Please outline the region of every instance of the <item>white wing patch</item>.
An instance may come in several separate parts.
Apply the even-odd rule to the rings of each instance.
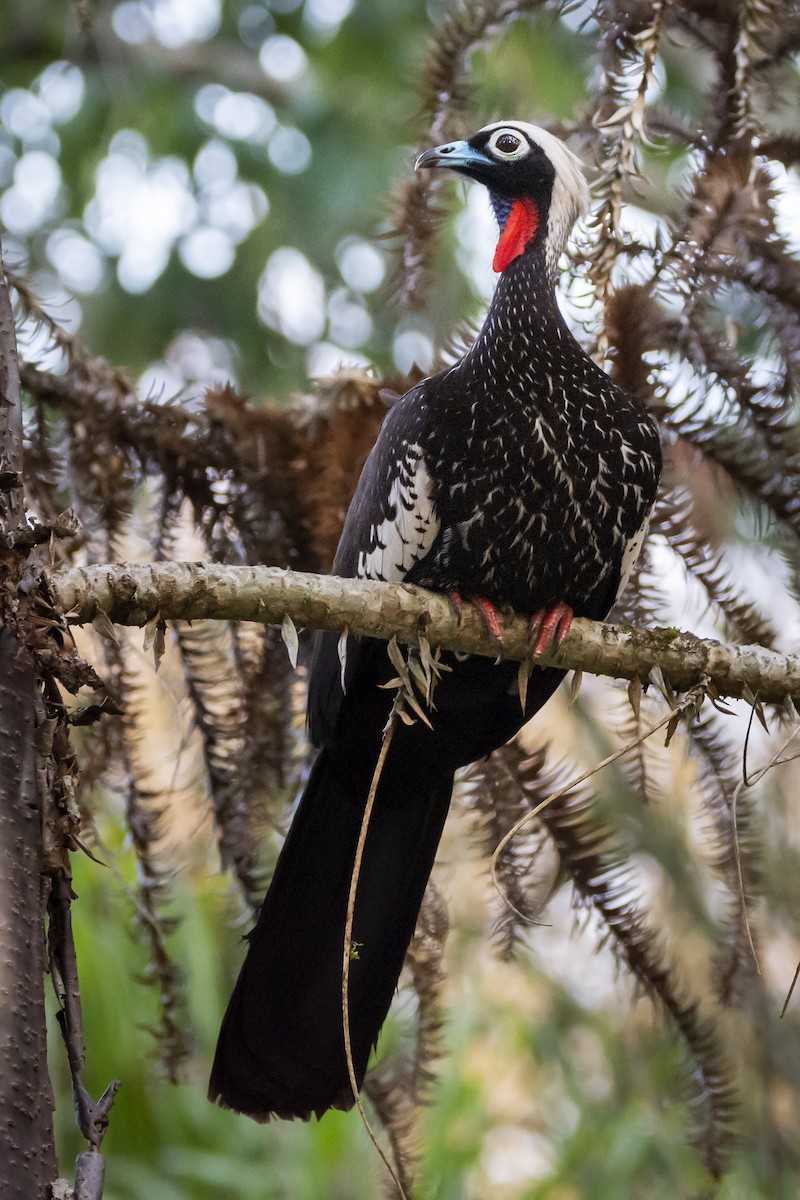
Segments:
[[[396,465],[396,474],[392,480],[388,498],[388,515],[384,520],[370,528],[369,547],[359,552],[357,567],[357,577],[394,582],[402,581],[417,562],[427,554],[439,530],[439,521],[435,514],[431,498],[431,480],[422,456],[422,448],[416,443],[406,447],[403,458]]]
[[[620,582],[615,599],[615,603],[619,600],[630,578],[632,571],[643,545],[649,525],[650,515],[648,514],[640,528],[628,542],[623,552],[620,571]]]

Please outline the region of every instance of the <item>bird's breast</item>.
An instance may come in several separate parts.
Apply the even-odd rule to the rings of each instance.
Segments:
[[[637,433],[639,419],[612,421],[587,413],[588,405],[570,412],[566,404],[543,411],[521,403],[509,403],[489,414],[474,406],[468,421],[451,423],[447,437],[434,448],[432,474],[437,481],[435,501],[442,531],[418,581],[428,586],[482,596],[526,612],[563,600],[580,613],[618,572],[628,540],[639,528],[652,500],[657,469],[644,452]]]

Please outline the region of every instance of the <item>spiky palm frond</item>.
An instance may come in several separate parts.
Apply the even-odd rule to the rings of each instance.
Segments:
[[[679,557],[691,576],[699,582],[711,606],[716,610],[727,640],[755,643],[768,647],[776,645],[777,633],[768,615],[761,610],[757,602],[742,596],[735,577],[721,547],[711,545],[696,524],[693,499],[685,489],[662,493],[654,513],[651,528],[653,533],[661,535],[674,553]]]
[[[698,717],[692,732],[691,747],[696,759],[705,812],[711,821],[710,842],[712,866],[726,884],[727,915],[721,922],[723,945],[715,960],[715,988],[722,1004],[733,1004],[742,1001],[758,970],[749,911],[753,898],[760,894],[762,880],[757,830],[758,823],[752,800],[740,789],[741,769],[736,756],[736,748],[726,736],[717,714]]]
[[[494,863],[494,880],[500,895],[494,905],[497,914],[491,934],[503,959],[510,959],[545,909],[558,881],[559,873],[548,853],[550,843],[540,822],[530,826],[511,841]],[[511,770],[505,755],[495,755],[485,763],[472,766],[462,784],[462,801],[468,812],[474,814],[479,845],[486,857],[490,859],[504,835],[528,812],[547,796],[555,777],[544,769],[546,749],[536,751],[541,785],[538,799],[522,791],[515,773]]]
[[[421,72],[423,115],[420,123],[424,131],[419,150],[463,135],[471,108],[470,68],[472,56],[510,23],[543,8],[546,0],[461,0],[439,23],[429,44],[428,54]],[[436,233],[446,211],[440,202],[441,180],[430,172],[414,177],[402,190],[395,204],[394,229],[402,242],[392,288],[399,304],[413,311],[422,308],[427,298],[428,278],[427,269]]]
[[[114,725],[110,741],[114,762],[121,775],[126,822],[137,866],[136,882],[130,889],[135,911],[135,922],[148,949],[149,959],[145,975],[146,982],[155,988],[158,996],[158,1020],[153,1030],[161,1061],[171,1081],[178,1082],[183,1063],[191,1052],[191,1030],[187,1020],[184,975],[170,948],[170,937],[176,926],[176,918],[169,913],[171,868],[160,847],[164,834],[164,795],[158,786],[153,784],[145,751],[147,691],[131,674],[126,647],[122,644],[109,644],[106,648],[106,672],[115,693],[123,699],[125,720]]]
[[[634,886],[628,850],[618,832],[599,820],[591,789],[577,786],[541,808],[540,819],[556,846],[562,865],[581,903],[588,906],[599,916],[616,951],[634,977],[663,1010],[685,1043],[691,1062],[691,1076],[695,1091],[695,1139],[713,1176],[720,1177],[731,1137],[736,1103],[731,1071],[711,1020],[702,1017],[697,1000],[688,998],[684,986],[678,982],[674,966],[667,960],[659,935],[645,917],[644,905]],[[516,778],[530,808],[539,807],[548,794],[553,794],[556,777],[562,785],[566,779],[563,769],[554,776],[542,778],[543,755],[529,755],[518,744],[512,744],[499,753],[508,769]]]

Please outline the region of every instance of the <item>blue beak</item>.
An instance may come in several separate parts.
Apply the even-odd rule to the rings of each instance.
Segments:
[[[485,168],[491,164],[491,160],[481,152],[472,148],[467,141],[456,141],[426,151],[419,156],[415,164],[415,169],[441,167],[464,170]]]

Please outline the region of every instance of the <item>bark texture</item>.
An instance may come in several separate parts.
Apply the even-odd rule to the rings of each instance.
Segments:
[[[0,258],[0,1194],[4,1200],[46,1200],[57,1175],[52,1121],[53,1099],[47,1068],[43,982],[45,963],[41,861],[42,830],[36,754],[36,674],[31,657],[7,621],[14,608],[18,576],[24,565],[11,550],[14,534],[25,522],[22,486],[22,415],[13,316]]]
[[[57,1175],[52,1123],[53,1097],[47,1067],[43,985],[45,962],[43,915],[43,880],[40,870],[41,821],[36,774],[35,723],[35,674],[27,653],[8,630],[0,630],[0,882],[0,1125],[0,1194],[4,1200],[45,1200]]]

